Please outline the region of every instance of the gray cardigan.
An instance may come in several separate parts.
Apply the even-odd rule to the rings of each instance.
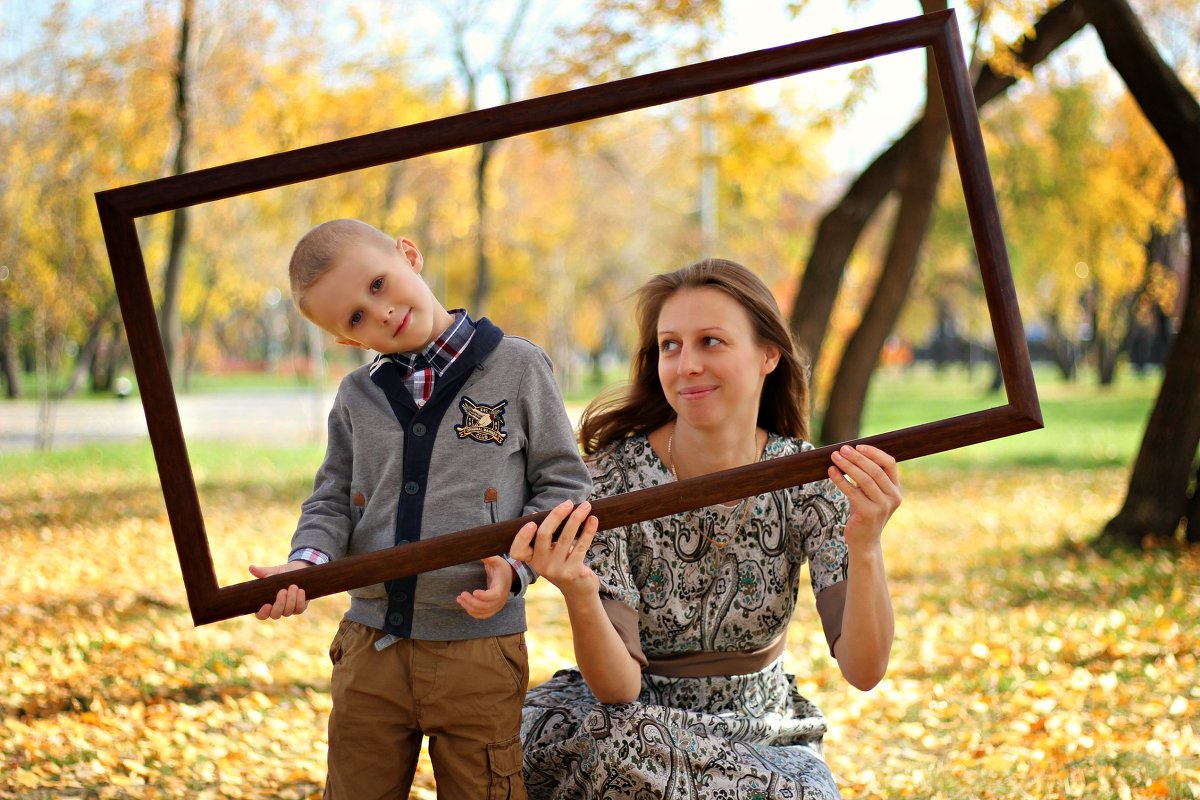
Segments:
[[[436,383],[430,400],[418,410],[398,371],[389,363],[364,365],[347,375],[341,383],[328,419],[328,448],[292,540],[292,550],[311,546],[336,559],[547,510],[566,499],[579,503],[589,495],[592,483],[581,459],[547,355],[525,339],[507,336],[486,319],[481,319],[468,346]],[[486,586],[482,563],[472,562],[349,591],[353,601],[345,617],[405,639],[459,640],[525,631],[524,598],[511,598],[502,610],[486,621],[474,620],[454,600],[459,593]]]

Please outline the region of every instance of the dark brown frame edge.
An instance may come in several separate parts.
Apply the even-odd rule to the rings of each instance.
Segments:
[[[96,199],[193,620],[198,625],[253,612],[292,582],[313,598],[504,552],[518,529],[534,515],[343,559],[298,572],[222,587],[218,586],[134,220],[147,215],[662,104],[921,47],[930,47],[934,53],[1008,400],[1008,405],[855,440],[879,446],[902,461],[1039,428],[1042,420],[980,128],[955,17],[951,10],[701,63],[99,192]],[[823,478],[834,444],[797,455],[594,501],[594,512],[606,529]]]

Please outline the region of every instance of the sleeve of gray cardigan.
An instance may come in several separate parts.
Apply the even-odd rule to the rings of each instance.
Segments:
[[[590,495],[592,485],[590,475],[581,458],[561,394],[552,374],[551,361],[541,349],[531,344],[532,351],[519,394],[522,401],[523,423],[527,433],[526,480],[532,493],[522,515],[551,509],[566,499],[578,504]]]
[[[347,387],[342,383],[328,418],[328,434],[326,456],[315,476],[313,494],[301,505],[301,515],[291,542],[292,553],[307,548],[315,549],[333,559],[344,557],[348,548],[351,524],[350,505],[350,485],[353,459],[352,432],[342,393]]]

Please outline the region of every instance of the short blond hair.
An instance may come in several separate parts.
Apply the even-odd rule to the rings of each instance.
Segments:
[[[304,295],[332,266],[336,258],[353,244],[368,244],[387,251],[394,249],[396,242],[374,226],[356,219],[332,219],[316,226],[306,233],[297,243],[289,262],[289,276],[292,295],[297,306],[304,312]]]

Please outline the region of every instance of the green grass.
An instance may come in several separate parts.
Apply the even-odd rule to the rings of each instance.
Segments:
[[[1071,383],[1064,382],[1049,370],[1037,370],[1037,385],[1046,428],[915,460],[910,466],[927,469],[1019,466],[1064,469],[1089,469],[1132,464],[1158,387],[1157,379],[1122,376],[1115,386],[1103,389],[1087,378]],[[863,430],[865,434],[890,431],[1005,404],[1004,394],[988,394],[988,371],[979,369],[972,377],[959,368],[937,373],[923,367],[901,372],[880,372],[872,383]],[[188,442],[189,460],[202,492],[208,487],[244,487],[256,484],[291,490],[310,481],[321,458],[324,445],[282,446],[204,441]],[[53,476],[62,482],[96,470],[121,475],[136,485],[156,485],[158,480],[149,443],[90,445],[44,453],[0,453],[0,480],[21,483]],[[571,402],[585,402],[590,395],[580,395]],[[226,388],[247,388],[235,382]],[[263,382],[258,387],[282,386]]]
[[[104,475],[109,483],[118,483],[131,490],[151,487],[157,489],[159,480],[152,449],[148,441],[135,443],[110,443],[75,447],[41,453],[31,452],[0,453],[0,480],[6,487],[5,495],[19,495],[22,487],[33,492],[50,481],[60,488]],[[257,488],[270,493],[302,494],[308,489],[324,452],[324,445],[278,446],[210,441],[189,442],[189,461],[200,492]]]
[[[1158,389],[1158,378],[1123,375],[1112,387],[1099,387],[1093,379],[1086,376],[1074,382],[1063,381],[1053,370],[1038,368],[1035,377],[1045,428],[930,456],[912,462],[922,468],[956,468],[970,466],[1026,466],[1065,469],[1085,469],[1132,464]],[[871,384],[863,428],[864,435],[894,430],[1007,404],[1004,393],[989,394],[990,370],[980,369],[972,377],[960,368],[938,373],[924,367],[902,372],[880,372]]]

